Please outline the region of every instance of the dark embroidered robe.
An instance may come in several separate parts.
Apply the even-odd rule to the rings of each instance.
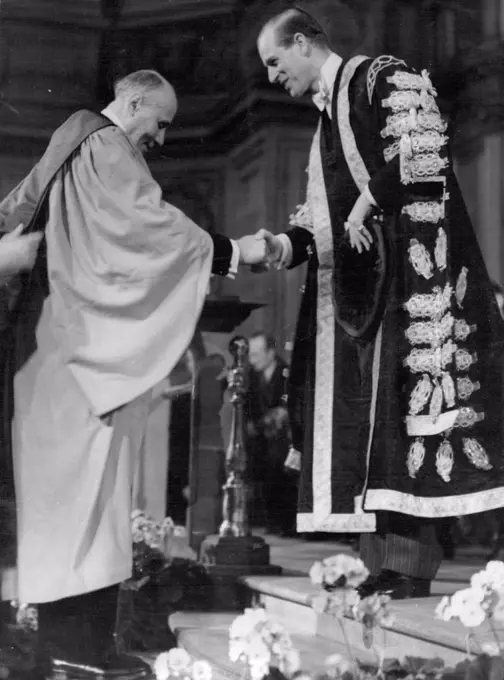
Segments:
[[[499,421],[502,413],[501,381],[497,369],[502,325],[489,278],[447,154],[445,127],[436,108],[433,89],[426,76],[413,73],[403,63],[389,57],[343,64],[335,82],[331,122],[325,113],[320,125],[320,156],[331,225],[333,302],[321,307],[321,275],[316,222],[312,232],[298,226],[288,232],[293,246],[292,267],[308,259],[307,283],[301,305],[291,369],[290,403],[294,447],[302,454],[298,531],[373,531],[373,510],[392,510],[416,516],[437,517],[472,513],[504,505],[504,458]],[[375,238],[370,253],[360,255],[350,248],[343,226],[362,188],[355,179],[362,174],[357,155],[367,171],[370,191],[381,208],[368,224]],[[320,349],[328,316],[331,321],[331,356],[325,359]],[[317,423],[325,418],[324,409],[331,409],[332,430],[328,436],[317,433]],[[333,368],[330,386],[325,365]]]

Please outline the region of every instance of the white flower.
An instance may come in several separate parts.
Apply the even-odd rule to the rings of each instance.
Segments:
[[[337,678],[341,676],[346,673],[351,672],[352,668],[352,663],[340,654],[333,654],[326,658],[324,663],[325,669],[328,675],[332,678]]]
[[[488,576],[485,570],[476,573],[472,575],[470,581],[471,587],[480,590],[485,590],[490,587],[489,583]]]
[[[178,525],[174,527],[173,531],[173,535],[176,537],[186,537],[187,533],[185,527],[183,526]]]
[[[493,641],[488,642],[481,642],[481,648],[482,652],[490,656],[500,656],[501,652],[500,647],[498,643]]]
[[[500,622],[504,622],[504,589],[498,589],[493,592],[494,598],[491,609],[491,613],[495,620]]]
[[[174,521],[173,521],[171,517],[165,517],[165,518],[162,523],[161,527],[162,531],[165,536],[168,535],[172,534],[175,527]]]
[[[38,611],[36,607],[31,605],[25,604],[19,604],[17,608],[16,615],[16,623],[22,627],[34,631],[38,631]]]
[[[184,649],[178,648],[173,648],[167,652],[167,662],[170,674],[179,675],[188,670],[190,666],[191,662],[190,656]]]
[[[251,680],[261,680],[268,675],[270,670],[269,663],[261,660],[256,660],[249,663],[250,674]]]
[[[352,588],[356,588],[368,578],[369,572],[361,559],[345,554],[340,554],[324,559],[322,562],[324,573],[324,582],[329,585],[333,585],[343,577],[346,579],[344,585]]]
[[[192,680],[212,680],[212,667],[207,661],[203,660],[198,660],[193,663],[192,672]]]
[[[471,587],[479,589],[485,592],[492,590],[504,590],[504,563],[500,561],[490,561],[484,570],[478,572],[471,577]]]
[[[170,676],[170,673],[168,665],[168,652],[164,652],[158,655],[154,663],[153,670],[157,680],[168,680]]]
[[[285,675],[290,676],[299,671],[301,666],[301,662],[299,653],[297,649],[291,648],[285,654],[280,664],[280,671]]]
[[[487,575],[490,584],[492,588],[497,589],[504,589],[504,562],[500,561],[491,561],[487,563],[485,571]]]
[[[253,609],[251,608],[245,609],[244,614],[237,617],[232,623],[230,629],[230,638],[240,638],[249,636],[258,624],[265,622],[267,619],[266,611],[263,607]]]
[[[269,663],[271,659],[271,655],[269,650],[266,644],[259,636],[255,636],[250,642],[247,650],[247,654],[250,662],[255,661],[265,661]]]
[[[448,596],[444,596],[439,603],[436,608],[435,613],[436,618],[440,619],[446,622],[453,618],[453,610],[451,606],[450,598]]]
[[[229,660],[235,663],[241,660],[245,660],[246,656],[247,646],[245,642],[239,639],[231,639],[229,645]]]
[[[316,561],[312,566],[309,572],[309,576],[312,584],[317,585],[322,585],[323,581],[324,572],[322,563],[320,561]]]
[[[464,626],[472,628],[481,625],[486,618],[486,614],[481,604],[483,600],[482,593],[479,589],[467,588],[458,591],[452,595],[451,601],[452,615],[458,618]]]
[[[368,628],[379,626],[383,628],[389,627],[395,622],[395,615],[387,609],[390,601],[390,596],[383,594],[375,593],[360,600],[353,607],[353,613],[354,617],[357,621],[361,622]]]
[[[291,675],[299,669],[300,664],[298,652],[293,648],[291,639],[286,630],[277,622],[269,619],[266,611],[262,608],[247,609],[231,623],[229,633],[229,659],[234,662],[241,661],[248,664],[251,680],[260,680],[268,674],[272,662],[287,676]]]

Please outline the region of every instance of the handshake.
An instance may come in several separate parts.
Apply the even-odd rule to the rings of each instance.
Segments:
[[[260,271],[264,269],[268,269],[270,265],[276,265],[278,269],[282,266],[284,257],[284,249],[282,240],[270,232],[264,229],[260,229],[259,231],[252,235],[245,236],[237,240],[240,252],[240,262],[244,264],[255,266],[255,271]]]

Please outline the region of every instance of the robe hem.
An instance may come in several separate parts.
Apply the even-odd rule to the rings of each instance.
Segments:
[[[38,604],[56,601],[61,599],[83,595],[115,585],[117,585],[132,577],[132,568],[122,568],[116,572],[106,577],[83,581],[76,584],[72,587],[64,587],[44,589],[43,596],[40,590],[29,592],[29,590],[19,594],[20,601],[32,604]]]
[[[367,489],[364,507],[365,511],[391,511],[418,517],[437,518],[468,515],[496,509],[504,507],[504,485],[492,489],[454,496],[434,497],[422,497],[388,489]]]
[[[375,513],[365,513],[359,514],[351,513],[331,514],[321,521],[318,521],[314,513],[297,513],[297,531],[309,533],[312,532],[359,533],[374,533],[376,530],[376,518]]]

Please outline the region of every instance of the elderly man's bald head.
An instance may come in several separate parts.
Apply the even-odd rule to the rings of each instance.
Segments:
[[[132,73],[118,80],[114,86],[115,99],[110,108],[119,118],[124,128],[134,145],[143,153],[157,145],[161,146],[164,142],[165,133],[177,112],[177,99],[175,91],[171,84],[160,74],[153,70],[141,70]]]
[[[148,95],[157,91],[167,89],[175,98],[175,91],[169,82],[160,74],[157,71],[144,69],[144,70],[135,71],[120,79],[114,85],[114,94],[116,98],[126,98],[135,95]]]

